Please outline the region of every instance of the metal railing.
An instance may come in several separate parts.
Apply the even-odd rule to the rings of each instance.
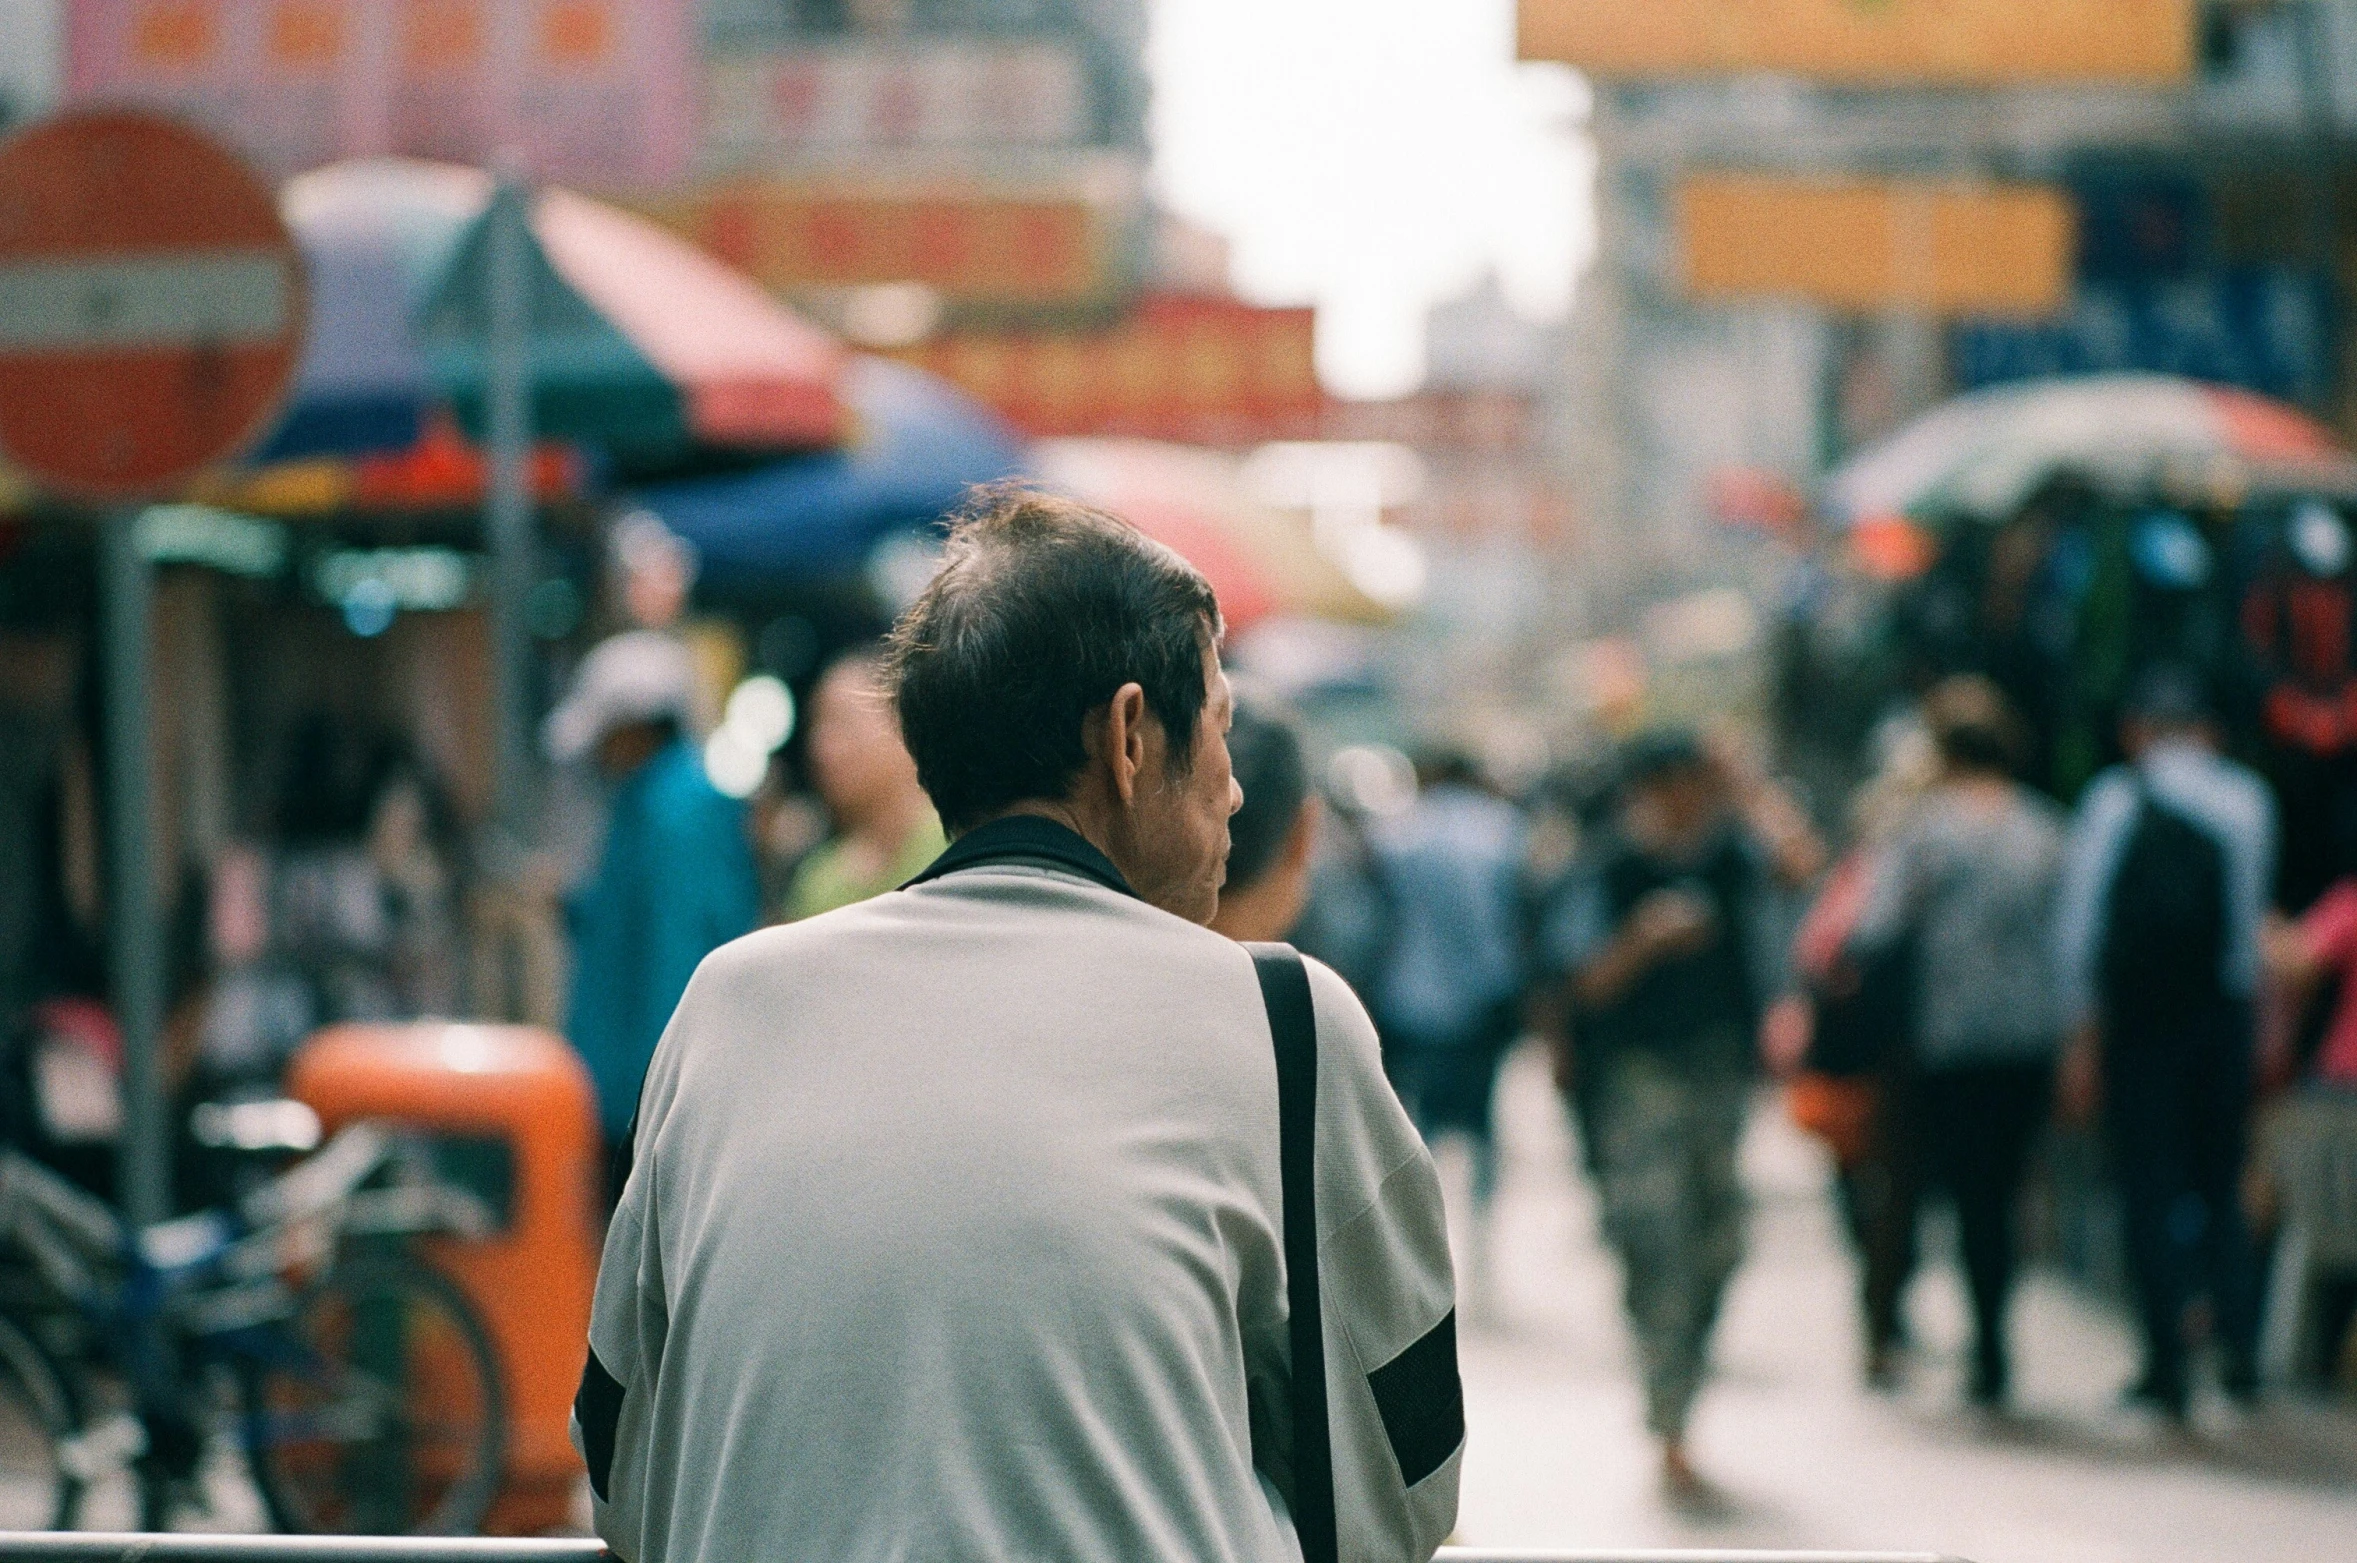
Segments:
[[[255,1535],[0,1532],[0,1563],[616,1563],[596,1539],[385,1538]],[[1443,1548],[1436,1563],[1961,1563],[1929,1553],[1871,1553],[1656,1550],[1515,1550]]]

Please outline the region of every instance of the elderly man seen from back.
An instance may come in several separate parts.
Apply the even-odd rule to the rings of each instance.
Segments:
[[[763,1558],[926,1559],[1280,1560],[1298,1556],[1290,1500],[1303,1495],[1303,1539],[1324,1484],[1299,1460],[1280,1157],[1279,1074],[1254,956],[1203,926],[1216,912],[1234,807],[1217,603],[1199,574],[1119,521],[1043,495],[986,494],[953,533],[942,572],[896,630],[888,673],[909,750],[955,844],[904,890],[736,942],[703,963],[659,1048],[640,1102],[635,1163],[605,1251],[577,1422],[603,1536],[630,1563]],[[1340,979],[1313,964],[1315,1216],[1323,1289],[1324,1421],[1342,1557],[1426,1560],[1453,1522],[1463,1430],[1446,1240],[1432,1166],[1382,1076],[1371,1025]]]

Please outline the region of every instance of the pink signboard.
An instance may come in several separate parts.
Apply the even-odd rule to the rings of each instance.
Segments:
[[[263,168],[282,174],[347,157],[393,153],[481,163],[509,150],[537,177],[591,187],[624,189],[663,183],[683,173],[693,150],[697,113],[694,0],[70,0],[68,94],[71,100],[134,103],[182,115],[236,145]]]

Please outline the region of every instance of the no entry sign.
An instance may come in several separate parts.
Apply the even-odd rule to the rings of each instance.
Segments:
[[[62,494],[96,501],[153,496],[243,448],[266,427],[285,392],[297,359],[306,312],[301,261],[268,188],[231,153],[183,126],[135,112],[91,111],[62,115],[0,143],[0,459]]]

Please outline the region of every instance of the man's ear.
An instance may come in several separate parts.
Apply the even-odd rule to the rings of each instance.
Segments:
[[[1132,681],[1116,691],[1108,704],[1100,734],[1101,752],[1117,799],[1125,808],[1134,804],[1139,783],[1147,764],[1145,723],[1147,708],[1142,686]]]

